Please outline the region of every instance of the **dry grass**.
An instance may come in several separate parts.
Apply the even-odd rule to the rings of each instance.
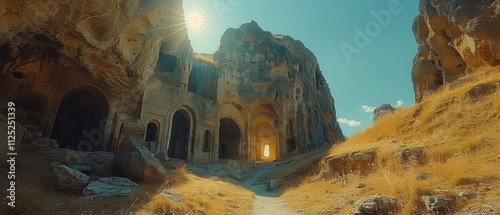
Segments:
[[[201,178],[193,174],[187,172],[184,168],[180,168],[175,174],[183,177],[182,183],[175,184],[169,191],[183,194],[183,199],[179,203],[158,195],[154,197],[137,212],[138,215],[145,214],[196,214],[197,211],[201,211],[207,214],[250,214],[250,208],[253,202],[254,194],[251,192],[239,186],[213,178]]]
[[[311,181],[313,177],[299,185],[285,191],[284,196],[289,205],[302,210],[307,214],[320,214],[327,210],[334,214],[348,214],[352,205],[346,203],[368,195],[379,193],[393,196],[402,204],[401,214],[421,214],[420,195],[443,193],[456,196],[461,190],[470,190],[481,195],[471,200],[460,199],[456,210],[466,211],[470,206],[487,201],[498,201],[500,192],[500,98],[500,89],[491,95],[472,101],[467,98],[467,90],[480,84],[500,82],[500,70],[493,68],[484,68],[451,84],[443,86],[438,92],[426,96],[422,102],[410,107],[402,108],[381,118],[371,127],[355,135],[343,143],[333,146],[328,153],[335,155],[340,155],[358,151],[377,150],[377,171],[367,177],[349,176],[341,180],[333,179],[322,181]],[[423,147],[427,154],[428,161],[425,165],[404,167],[399,158],[394,156],[395,152],[405,149],[419,148]],[[417,180],[415,174],[426,171],[430,176],[425,180]],[[360,189],[354,188],[359,183],[364,183],[367,187]]]

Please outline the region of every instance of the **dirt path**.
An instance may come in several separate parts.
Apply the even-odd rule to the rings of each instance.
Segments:
[[[271,163],[269,164],[262,164],[263,168],[247,179],[243,184],[246,188],[252,191],[256,194],[254,203],[253,204],[253,214],[258,215],[290,215],[299,214],[291,208],[284,202],[279,198],[280,194],[279,192],[273,191],[268,190],[268,186],[267,182],[258,181],[263,177],[275,168],[279,163]]]

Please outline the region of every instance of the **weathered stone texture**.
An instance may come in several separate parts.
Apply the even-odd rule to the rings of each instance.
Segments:
[[[214,55],[219,77],[219,85],[220,89],[217,93],[217,103],[227,103],[233,96],[237,97],[243,109],[262,104],[270,105],[280,120],[278,126],[282,135],[279,139],[293,139],[297,145],[299,151],[308,151],[316,148],[326,143],[338,142],[343,140],[343,135],[337,122],[333,99],[328,86],[319,67],[317,60],[313,53],[305,47],[303,43],[288,36],[280,35],[274,35],[261,29],[255,21],[243,25],[237,29],[228,29],[221,38],[221,44],[218,51]]]
[[[419,45],[418,52],[414,59],[412,74],[416,100],[420,101],[426,92],[433,91],[443,84],[451,82],[461,75],[475,70],[483,66],[496,66],[500,65],[500,37],[498,33],[500,29],[500,23],[498,6],[500,6],[500,2],[491,0],[468,1],[464,0],[450,1],[426,0],[421,0],[419,9],[420,13],[415,19],[413,29],[417,42]]]

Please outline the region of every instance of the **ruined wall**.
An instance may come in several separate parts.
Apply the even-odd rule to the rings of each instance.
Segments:
[[[492,0],[469,1],[463,0],[450,1],[430,0],[421,0],[419,8],[420,14],[415,18],[413,29],[419,47],[413,63],[412,76],[415,90],[416,100],[420,101],[426,92],[431,92],[443,84],[451,82],[461,75],[472,72],[482,66],[500,66],[500,27],[499,10],[500,2]]]
[[[66,95],[83,92],[90,94],[83,96],[94,98],[98,104],[101,120],[111,126],[117,113],[132,115],[137,112],[144,87],[155,70],[160,53],[177,56],[176,69],[183,79],[179,79],[179,83],[187,83],[192,61],[192,51],[186,30],[182,28],[182,0],[154,0],[150,1],[116,0],[95,1],[91,0],[66,2],[62,1],[35,1],[16,0],[0,2],[0,98],[0,103],[4,106],[7,101],[19,101],[27,106],[26,111],[37,119],[32,123],[35,130],[39,130],[47,137],[51,135],[61,103]],[[99,142],[104,144],[96,147],[102,149],[110,149],[112,140],[110,134],[116,132],[113,126],[95,127],[103,136]]]
[[[278,136],[279,154],[285,154],[294,142],[300,152],[310,151],[326,143],[333,143],[343,140],[343,135],[337,122],[333,99],[315,57],[313,53],[300,42],[288,36],[274,35],[261,29],[256,22],[243,24],[239,29],[228,29],[221,38],[221,43],[219,49],[214,55],[214,61],[217,66],[218,78],[217,103],[221,106],[233,104],[239,112],[245,116],[245,121],[249,127],[248,132],[257,133],[250,123],[259,114],[268,113],[275,116],[276,120],[273,127]],[[257,157],[249,153],[253,158]],[[249,141],[251,137],[244,140]],[[249,151],[253,150],[251,145]],[[286,147],[288,142],[290,147]]]

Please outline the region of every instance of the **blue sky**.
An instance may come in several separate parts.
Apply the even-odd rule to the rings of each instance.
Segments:
[[[203,29],[190,31],[190,37],[194,51],[204,53],[213,53],[218,49],[221,35],[228,28],[235,28],[254,19],[260,27],[275,34],[285,34],[303,42],[316,56],[334,98],[338,118],[345,135],[350,136],[372,124],[373,112],[366,112],[383,103],[389,103],[396,106],[399,100],[405,106],[414,104],[413,86],[411,82],[411,66],[417,47],[411,28],[414,19],[418,12],[418,0],[316,0],[312,1],[300,0],[184,0],[184,9],[186,13],[200,12],[205,19]]]

